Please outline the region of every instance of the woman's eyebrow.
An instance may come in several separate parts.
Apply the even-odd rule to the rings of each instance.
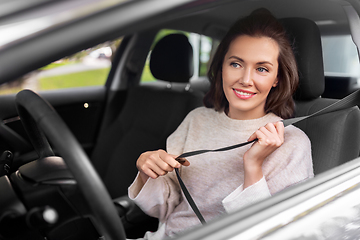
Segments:
[[[235,56],[230,56],[229,59],[235,59],[241,62],[245,62],[242,58]],[[274,64],[268,61],[262,61],[260,62],[255,63],[258,65],[265,64],[270,64],[272,67],[273,65]]]
[[[264,62],[260,62],[256,63],[259,65],[264,64],[269,64],[273,66],[273,64],[272,63],[267,61],[262,61]]]
[[[241,62],[246,62],[244,60],[236,56],[230,56],[229,59],[232,59],[233,58]]]

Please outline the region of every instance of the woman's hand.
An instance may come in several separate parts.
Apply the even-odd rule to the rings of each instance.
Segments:
[[[284,126],[282,122],[277,122],[275,123],[269,123],[265,126],[260,128],[249,137],[248,141],[258,139],[252,146],[244,155],[244,170],[245,174],[244,179],[244,189],[249,186],[259,181],[263,177],[262,168],[263,160],[283,144],[284,140]]]
[[[160,176],[165,176],[168,172],[172,172],[175,168],[179,168],[181,165],[188,166],[191,164],[186,160],[180,164],[176,159],[175,161],[176,156],[169,154],[163,150],[159,150],[155,151],[152,151],[141,154],[137,161],[136,165],[140,173],[140,176],[144,184],[149,177],[155,179]]]

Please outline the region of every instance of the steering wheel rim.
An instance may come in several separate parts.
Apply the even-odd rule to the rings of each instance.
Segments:
[[[91,164],[89,159],[84,151],[76,139],[61,118],[55,111],[49,103],[31,90],[23,90],[16,95],[16,105],[18,112],[31,141],[40,157],[53,156],[53,152],[47,139],[53,144],[59,152],[76,180],[95,217],[99,229],[106,239],[121,240],[126,239],[124,229],[122,223],[110,196],[99,176]]]

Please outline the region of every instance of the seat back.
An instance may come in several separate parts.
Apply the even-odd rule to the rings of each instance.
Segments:
[[[323,172],[359,156],[360,144],[360,111],[357,106],[352,108],[335,112],[312,118],[297,124],[308,136],[312,145],[312,154],[315,174]],[[321,41],[319,29],[315,23],[307,19],[299,18],[288,18],[280,20],[287,31],[292,42],[299,70],[300,84],[295,96],[296,106],[296,116],[304,116],[315,112],[335,102],[337,99],[321,98],[325,87],[325,83],[323,63]]]
[[[102,178],[111,196],[116,198],[127,194],[127,189],[137,174],[136,161],[140,154],[146,151],[162,149],[166,149],[166,139],[177,127],[191,110],[202,105],[203,94],[183,89],[182,91],[165,88],[157,88],[139,86],[128,89],[127,95],[125,103],[121,111],[111,125],[104,128],[102,133],[94,150],[91,158],[95,167]],[[152,52],[150,60],[150,68],[154,76],[159,79],[173,83],[188,83],[193,73],[192,48],[186,36],[179,34],[173,34],[165,37],[158,42]]]

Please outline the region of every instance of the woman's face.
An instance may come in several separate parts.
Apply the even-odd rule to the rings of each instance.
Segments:
[[[277,43],[273,39],[266,37],[251,37],[246,35],[242,35],[234,39],[230,45],[223,62],[222,68],[223,90],[229,103],[229,110],[228,115],[230,118],[242,120],[253,119],[259,118],[265,115],[265,105],[267,97],[272,87],[276,87],[277,83],[278,63],[279,48]]]

